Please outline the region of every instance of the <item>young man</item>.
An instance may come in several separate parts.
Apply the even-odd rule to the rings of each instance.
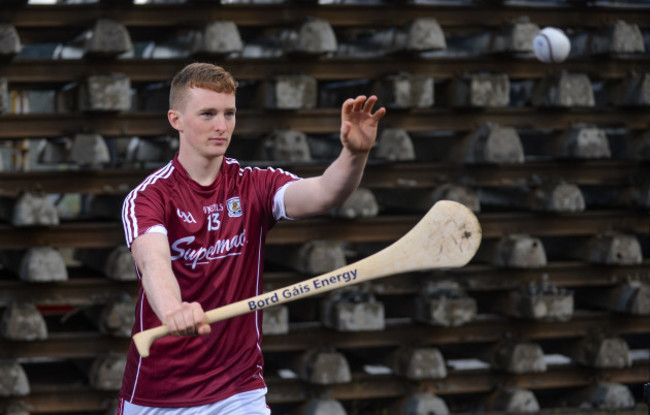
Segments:
[[[154,341],[148,358],[141,358],[131,342],[120,397],[119,415],[144,414],[151,415],[196,414],[261,415],[270,413],[265,401],[266,387],[264,379],[261,343],[262,312],[255,312],[211,325],[205,323],[204,311],[261,294],[265,236],[278,220],[301,218],[324,213],[345,201],[358,185],[371,148],[376,138],[378,122],[386,114],[384,107],[372,113],[377,97],[347,99],[342,105],[340,134],[343,147],[338,158],[318,177],[302,179],[281,170],[243,167],[225,155],[235,127],[236,113],[235,99],[236,81],[222,67],[196,62],[185,67],[172,80],[168,121],[179,132],[180,146],[176,157],[165,166],[150,175],[125,198],[122,215],[127,243],[131,250],[140,282],[133,334],[164,323],[173,335]]]

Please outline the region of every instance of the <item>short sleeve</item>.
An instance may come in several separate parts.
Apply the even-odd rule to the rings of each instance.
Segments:
[[[129,193],[124,201],[122,211],[122,221],[127,245],[130,249],[132,243],[137,237],[150,231],[166,234],[167,230],[165,226],[164,215],[164,203],[162,195],[155,191],[147,189],[149,191],[142,191],[137,188]]]

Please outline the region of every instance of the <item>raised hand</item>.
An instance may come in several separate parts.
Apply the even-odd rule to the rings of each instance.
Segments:
[[[386,113],[386,109],[382,107],[377,110],[373,113],[372,110],[378,99],[375,95],[369,97],[363,96],[359,96],[353,99],[349,98],[343,103],[341,113],[341,141],[344,147],[353,153],[368,152],[370,151],[376,139],[378,123]]]

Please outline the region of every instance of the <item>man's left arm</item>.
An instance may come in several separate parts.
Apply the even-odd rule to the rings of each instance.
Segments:
[[[341,125],[340,134],[343,147],[340,154],[325,171],[322,175],[293,182],[287,187],[284,200],[286,212],[289,217],[296,219],[325,213],[331,209],[344,203],[345,201],[359,185],[369,155],[377,136],[378,123],[386,112],[385,107],[372,112],[377,100],[376,96],[367,97],[360,96],[354,99],[350,98],[343,103],[341,111]]]

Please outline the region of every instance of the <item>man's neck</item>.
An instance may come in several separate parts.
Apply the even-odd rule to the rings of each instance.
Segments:
[[[182,153],[179,153],[178,159],[180,163],[186,171],[191,179],[195,181],[199,184],[205,186],[212,184],[220,172],[224,156],[220,156],[216,158],[211,159],[195,156],[196,157],[186,156]]]

